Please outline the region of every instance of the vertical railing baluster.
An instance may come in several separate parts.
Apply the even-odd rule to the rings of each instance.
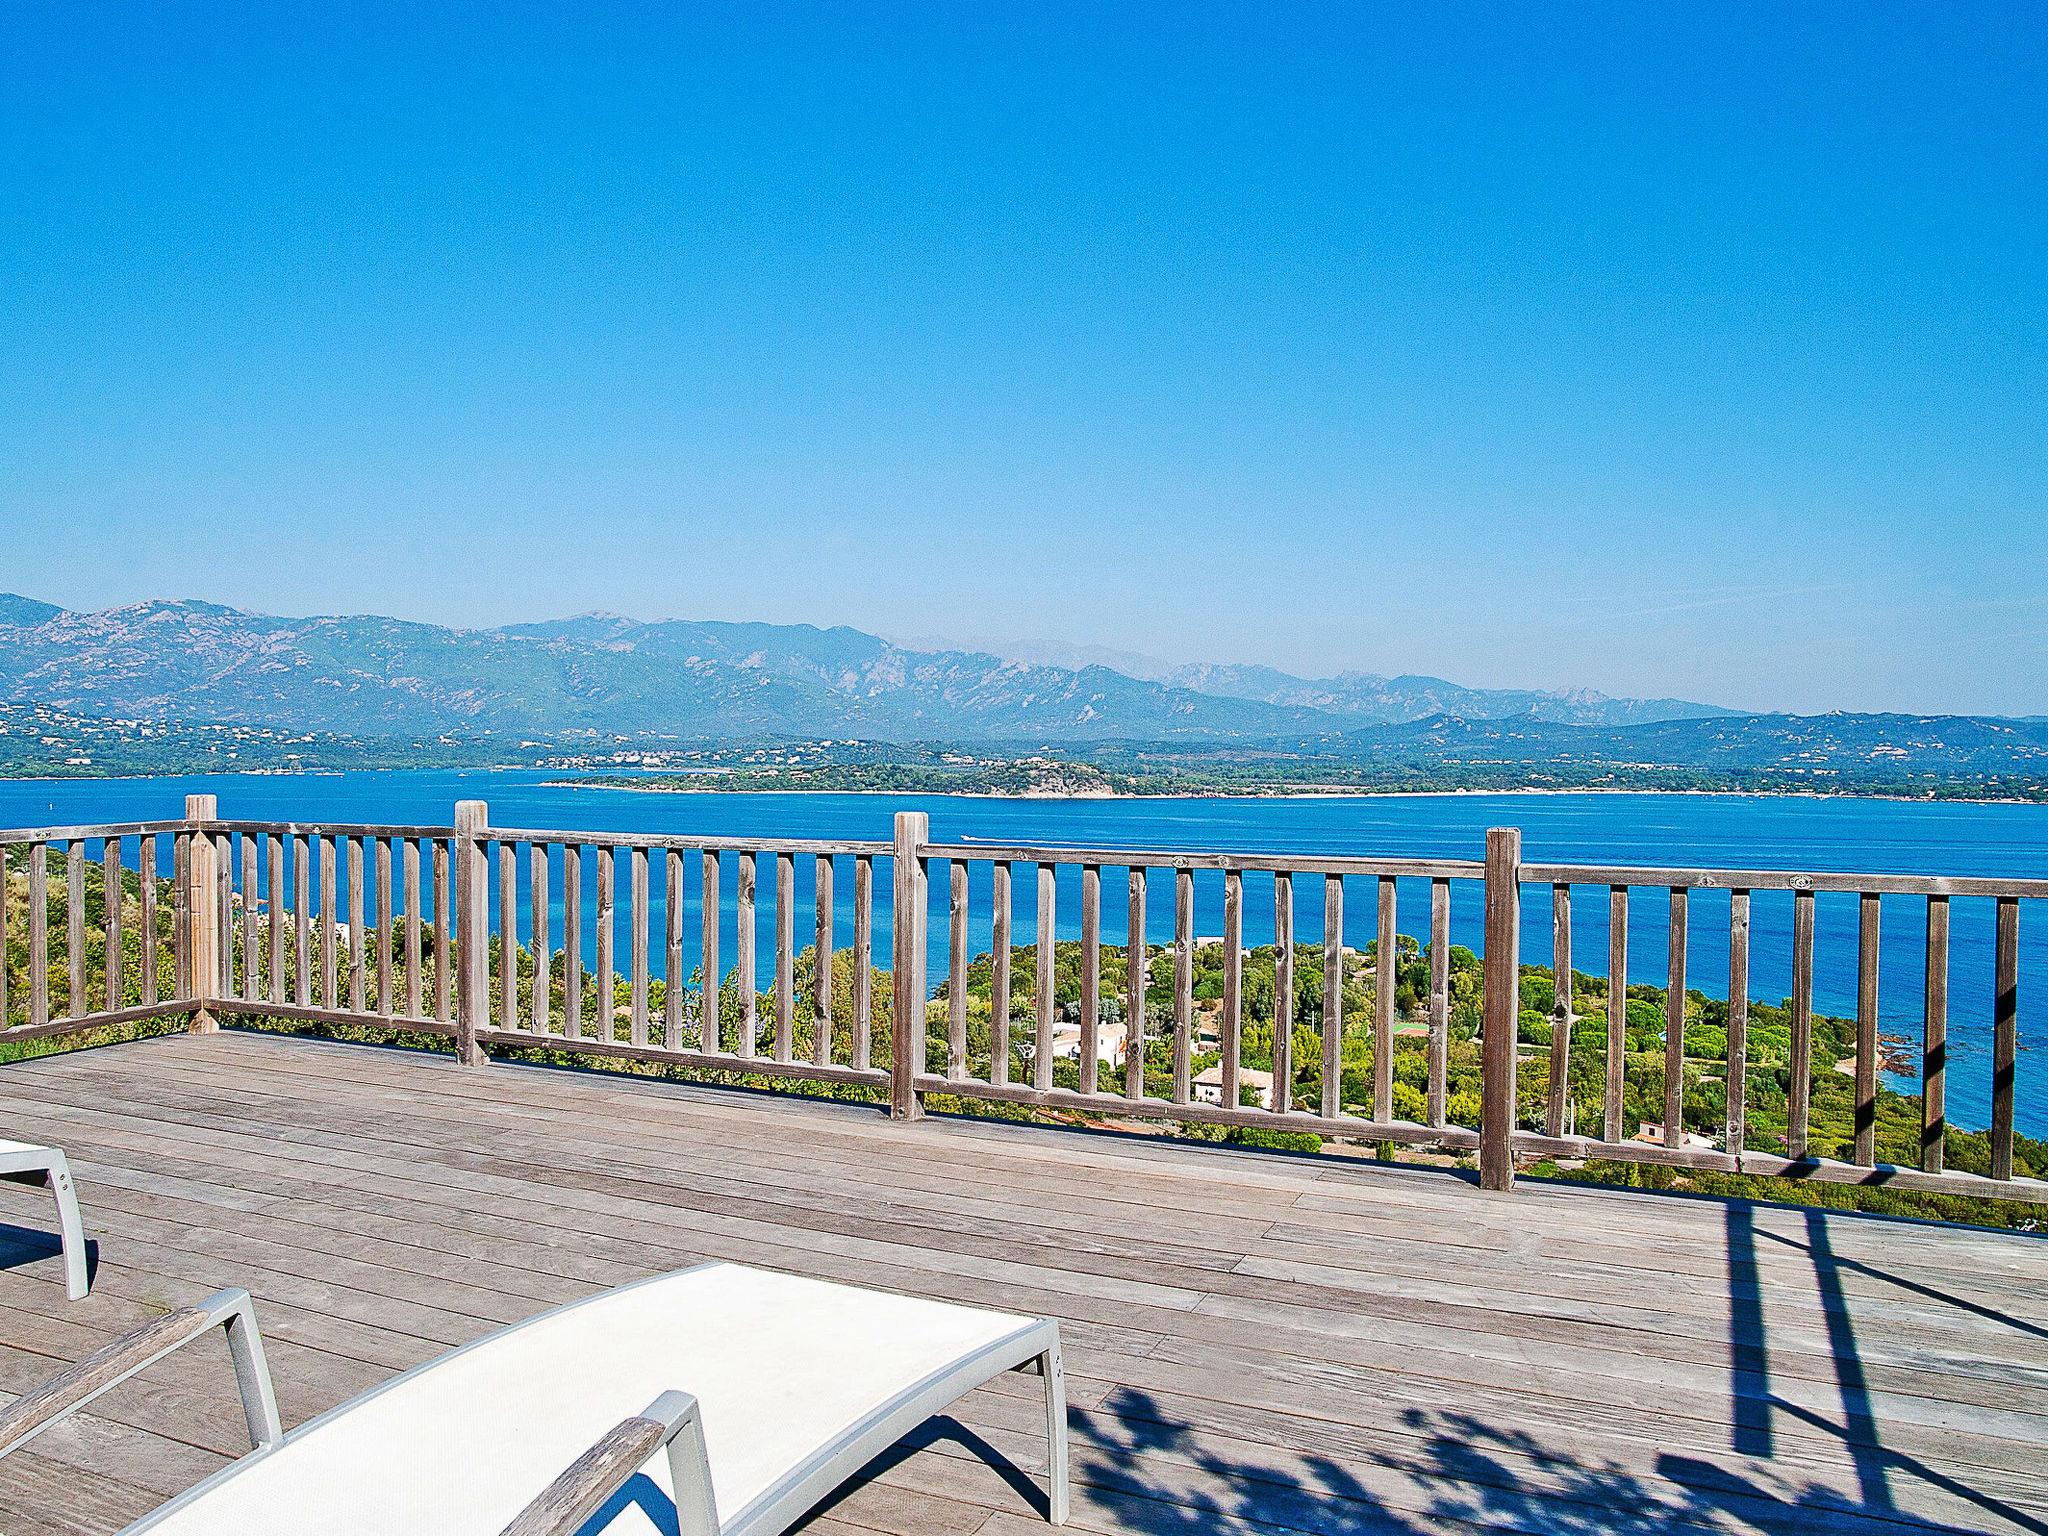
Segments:
[[[324,835],[319,840],[320,859],[319,944],[321,955],[321,1007],[337,1012],[341,1006],[337,990],[339,977],[337,943],[337,906],[338,894],[337,847],[333,835]]]
[[[29,1025],[39,1028],[50,1022],[50,1006],[48,976],[48,868],[49,844],[39,842],[28,845],[29,959],[30,1000],[29,1005]]]
[[[295,899],[293,941],[293,995],[296,1006],[309,1008],[312,1004],[311,854],[309,840],[303,833],[294,837],[292,851],[293,886]]]
[[[359,835],[345,838],[347,866],[347,929],[349,936],[349,1011],[360,1015],[367,1010],[366,984],[367,961],[370,937],[366,923],[366,839]]]
[[[285,850],[282,838],[274,833],[266,833],[264,839],[266,877],[266,917],[268,976],[266,1000],[276,1006],[286,1003],[285,958]]]
[[[1126,973],[1126,1023],[1125,1096],[1135,1101],[1145,1096],[1146,1034],[1146,1014],[1149,973],[1149,958],[1146,931],[1147,870],[1139,865],[1128,869],[1128,893]]]
[[[834,911],[835,860],[831,854],[821,854],[814,859],[814,962],[812,1063],[823,1067],[832,1061],[833,1032],[832,1009],[833,966],[835,948]]]
[[[10,877],[10,853],[7,845],[0,843],[0,1033],[12,1026],[10,1011],[10,947],[9,938],[11,895],[8,882]],[[150,839],[146,836],[141,839],[142,848],[148,848]]]
[[[946,1072],[947,1078],[959,1081],[967,1076],[968,869],[966,862],[956,858],[949,862],[948,953],[948,1046]]]
[[[1223,986],[1219,1038],[1222,1082],[1220,1095],[1224,1108],[1241,1108],[1243,982],[1242,977],[1243,898],[1241,870],[1227,869],[1224,878]]]
[[[121,839],[116,836],[103,839],[101,870],[103,892],[103,956],[104,1008],[108,1012],[118,1011],[125,1006],[125,966],[123,920],[124,881]],[[0,1023],[4,1023],[4,1009],[0,1009]]]
[[[1731,891],[1729,1008],[1726,1035],[1726,1151],[1739,1161],[1746,1146],[1747,1035],[1749,1015],[1750,892],[1738,888]]]
[[[1667,972],[1664,1108],[1664,1142],[1670,1148],[1684,1147],[1683,1101],[1687,967],[1687,909],[1689,892],[1685,886],[1671,887]]]
[[[67,1012],[70,1017],[79,1018],[90,1012],[86,981],[84,877],[85,845],[83,839],[73,839],[68,843],[66,856],[67,918],[66,926],[68,971]]]
[[[569,840],[563,844],[563,895],[562,950],[564,979],[563,1008],[564,1032],[569,1039],[583,1039],[583,976],[581,844]]]
[[[1925,962],[1921,1156],[1919,1165],[1930,1174],[1944,1172],[1946,1124],[1945,1101],[1949,958],[1949,898],[1943,894],[1927,897]]]
[[[775,914],[774,1059],[779,1062],[790,1062],[793,1053],[794,1015],[794,857],[786,851],[775,854],[776,899]]]
[[[642,1048],[648,1044],[650,977],[649,973],[650,876],[648,853],[645,847],[635,845],[630,852],[630,1042]]]
[[[2014,1147],[2018,1005],[2019,903],[2016,897],[2000,896],[1996,902],[1993,1028],[1993,1063],[1990,1138],[1990,1174],[1995,1180],[2011,1179]]]
[[[421,846],[418,839],[407,837],[402,844],[402,866],[406,995],[405,1011],[410,1018],[424,1017],[425,1000]]]
[[[992,1053],[990,1082],[1002,1086],[1010,1081],[1011,977],[1013,941],[1012,865],[999,859],[992,867]]]
[[[1033,1048],[1033,1082],[1040,1093],[1052,1088],[1057,1027],[1056,974],[1056,866],[1041,862],[1038,866],[1038,893],[1035,935],[1036,985]]]
[[[195,1000],[198,996],[191,984],[196,972],[195,940],[190,903],[193,833],[179,830],[172,837],[171,905],[173,954],[173,999],[179,1001]],[[39,867],[43,862],[42,852],[38,848],[34,853],[34,864]],[[228,935],[221,935],[221,942],[229,942]],[[33,965],[32,969],[40,973],[41,965]],[[194,1024],[198,1023],[199,1014],[195,1011]],[[192,798],[188,797],[188,819]]]
[[[1194,882],[1192,868],[1180,867],[1175,869],[1175,928],[1172,1073],[1172,1102],[1182,1104],[1190,1102],[1193,1049],[1193,980],[1195,943],[1194,922]]]
[[[1097,1092],[1101,1041],[1100,890],[1100,867],[1092,863],[1084,866],[1082,873],[1082,900],[1079,1047],[1079,1092],[1092,1095]]]
[[[664,965],[663,1048],[672,1052],[682,1049],[685,989],[683,954],[685,903],[685,860],[681,849],[668,848],[664,860]]]
[[[1789,1077],[1787,1107],[1787,1156],[1796,1161],[1806,1159],[1809,1153],[1809,1119],[1812,1066],[1812,1026],[1815,901],[1812,890],[1795,890],[1794,907]]]
[[[715,849],[706,849],[701,856],[701,936],[700,1050],[714,1053],[723,1049],[720,1009],[721,982],[720,929],[721,920],[720,853]]]
[[[146,833],[138,842],[138,870],[141,935],[140,943],[141,1001],[142,1005],[154,1005],[159,997],[158,885],[159,853],[157,836]]]
[[[872,1059],[871,1035],[873,1022],[872,953],[873,857],[863,854],[855,859],[854,911],[853,988],[851,999],[852,1025],[852,1066],[864,1070],[870,1067]]]
[[[1343,1021],[1343,980],[1344,964],[1343,913],[1344,903],[1342,877],[1326,874],[1324,882],[1324,964],[1321,1033],[1321,1077],[1320,1110],[1324,1118],[1335,1118],[1341,1109],[1341,1052]]]
[[[1611,1144],[1622,1141],[1627,1037],[1627,975],[1629,887],[1615,884],[1609,889],[1609,937],[1607,979],[1607,1033],[1603,1106],[1603,1138]]]
[[[456,1007],[456,980],[453,961],[453,945],[455,925],[451,840],[444,838],[434,841],[432,856],[434,896],[436,992],[435,1019],[445,1025],[453,1023]]]
[[[1282,869],[1274,874],[1274,911],[1275,963],[1272,1032],[1272,1110],[1285,1114],[1293,1109],[1294,1060],[1293,1053],[1293,1027],[1296,991],[1295,964],[1293,874]]]
[[[517,845],[508,839],[497,842],[498,890],[498,998],[499,1028],[516,1031],[520,1026],[518,999],[519,951],[517,924],[517,884],[518,868]]]
[[[262,954],[260,934],[262,919],[260,860],[256,836],[245,832],[240,836],[241,910],[240,930],[242,970],[241,995],[244,1001],[255,1002],[261,997],[266,966]]]
[[[373,849],[376,922],[375,951],[377,1013],[387,1019],[395,1014],[391,974],[394,951],[393,894],[391,848],[388,838],[381,836],[374,839]],[[480,868],[474,895],[478,905],[480,927],[488,928],[485,866]],[[488,1027],[488,1000],[479,997],[478,1030]],[[488,957],[479,955],[480,963]]]
[[[610,844],[599,844],[596,851],[595,870],[596,891],[595,914],[595,1039],[609,1043],[616,1041],[616,996],[615,927],[616,876],[614,849]]]
[[[552,996],[553,963],[549,858],[549,845],[540,839],[529,844],[528,869],[532,972],[529,1007],[532,1033],[545,1036],[552,1028]]]
[[[234,887],[232,864],[232,837],[225,831],[219,831],[201,840],[204,848],[202,876],[208,877],[211,896],[210,911],[206,923],[206,942],[212,979],[210,996],[229,997],[233,990],[232,957],[229,939],[232,929]],[[211,1031],[218,1027],[211,1011],[205,1011],[202,1024],[195,1018],[195,1026]]]
[[[739,1008],[739,1031],[736,1044],[740,1056],[750,1058],[757,1054],[758,1016],[756,942],[756,886],[758,878],[757,858],[752,851],[742,851],[737,858],[735,889],[736,930],[735,941],[735,966]]]
[[[1859,896],[1858,993],[1855,1063],[1854,1159],[1859,1166],[1868,1167],[1875,1163],[1876,1104],[1877,1100],[1880,903],[1878,892],[1863,892]]]
[[[1373,1119],[1380,1122],[1391,1120],[1395,1030],[1397,936],[1396,927],[1396,884],[1393,878],[1382,876],[1377,883],[1377,905],[1374,1025]]]
[[[8,889],[8,849],[5,844],[0,844],[0,1030],[5,1030],[14,1024],[8,1009],[8,909],[12,903]],[[143,837],[143,849],[150,845],[150,841]]]
[[[1571,887],[1565,883],[1555,883],[1552,892],[1553,941],[1553,1000],[1546,1107],[1546,1133],[1554,1137],[1565,1134],[1569,1102],[1571,1033],[1573,1025],[1573,969],[1571,933]]]
[[[1441,1128],[1446,1124],[1448,1087],[1448,1040],[1450,1001],[1450,947],[1451,886],[1449,880],[1440,878],[1431,880],[1431,908],[1429,1034],[1427,1073],[1426,1118],[1429,1126]]]

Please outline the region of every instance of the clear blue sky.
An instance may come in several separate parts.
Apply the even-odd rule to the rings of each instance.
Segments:
[[[0,584],[79,607],[182,594],[281,612],[378,611],[471,625],[574,611],[841,622],[901,635],[1050,640],[1307,670],[1429,671],[1478,684],[1579,685],[1762,707],[2048,710],[2048,6],[1959,4],[1130,6],[138,6],[10,3],[0,30]]]

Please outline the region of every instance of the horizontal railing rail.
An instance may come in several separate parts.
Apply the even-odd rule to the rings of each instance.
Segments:
[[[1524,862],[1512,829],[1489,833],[1485,860],[1079,846],[971,839],[933,842],[923,814],[898,814],[890,840],[759,838],[492,826],[483,802],[462,802],[446,826],[223,819],[212,796],[190,796],[182,819],[0,831],[0,1042],[175,1015],[204,1030],[229,1017],[262,1017],[444,1035],[475,1066],[494,1050],[538,1050],[866,1089],[912,1118],[932,1095],[1088,1115],[1476,1151],[1484,1185],[1510,1188],[1518,1161],[1600,1159],[2048,1202],[2042,1170],[2016,1162],[2022,906],[2048,899],[2048,880]],[[1951,911],[1988,909],[1989,1121],[1959,1170],[1950,1113]],[[1919,1041],[1886,1040],[1879,1005],[1882,916],[1904,903],[1921,942]],[[1816,1012],[1817,912],[1855,898],[1855,1019]],[[1783,1008],[1755,999],[1751,928],[1768,903],[1790,903]],[[1528,1019],[1544,968],[1521,963],[1527,887],[1550,893],[1548,1037]],[[1726,944],[1725,1003],[1700,990],[1694,952],[1704,929]],[[1647,931],[1664,952],[1648,997],[1630,995],[1631,948]],[[1920,1080],[1918,1122],[1904,1130],[1884,1077]],[[1842,1136],[1820,1136],[1810,1111],[1848,1095]],[[1574,962],[1605,947],[1604,965],[1588,972]]]

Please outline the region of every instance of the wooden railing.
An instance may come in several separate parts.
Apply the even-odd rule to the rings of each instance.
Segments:
[[[948,932],[947,1029],[943,1071],[917,1073],[914,1089],[1092,1113],[1309,1132],[1375,1141],[1477,1148],[1478,1128],[1447,1123],[1448,961],[1452,884],[1479,882],[1484,866],[1473,862],[924,843],[920,858],[948,866],[943,908]],[[1433,978],[1427,1008],[1427,1093],[1423,1117],[1400,1120],[1393,1111],[1397,886],[1400,881],[1427,882]],[[1367,958],[1344,943],[1348,888],[1369,892],[1375,917],[1371,1101],[1357,1114],[1341,1097],[1345,980]],[[1248,900],[1269,902],[1274,955],[1273,1062],[1244,1105],[1244,925]],[[1298,908],[1321,908],[1320,974],[1315,1003],[1316,1085],[1313,1102],[1296,1102],[1295,1028],[1278,1025],[1297,1020]],[[991,1045],[986,1057],[971,1060],[967,1048],[967,977],[973,872],[986,865],[992,977]],[[1194,986],[1198,881],[1220,887],[1222,982],[1212,1053],[1199,1051]],[[1063,871],[1079,906],[1080,1014],[1064,1042],[1054,996],[1056,952],[1045,940],[1059,933]],[[1104,887],[1122,888],[1121,997],[1104,993]],[[1030,923],[1031,976],[1010,974],[1021,914]],[[1170,903],[1173,936],[1166,947],[1149,943],[1154,900]],[[1219,1056],[1211,1098],[1197,1092],[1191,1069],[1197,1053]],[[1170,1047],[1166,1073],[1147,1075],[1148,1046],[1155,1024]],[[1054,1087],[1054,1065],[1070,1048],[1078,1064],[1078,1087]],[[1104,1058],[1104,1017],[1114,1002],[1122,1041]],[[1163,951],[1172,961],[1163,988],[1152,977],[1152,956]],[[1028,1075],[1013,1079],[1013,1055],[1024,1058]]]
[[[898,814],[891,841],[750,840],[491,826],[483,802],[463,802],[445,827],[222,820],[212,796],[192,796],[182,820],[0,832],[0,934],[25,939],[26,967],[0,967],[0,1042],[171,1015],[204,1030],[238,1014],[446,1035],[463,1062],[483,1066],[491,1049],[538,1049],[866,1088],[908,1118],[936,1094],[1094,1116],[1315,1134],[1477,1153],[1482,1184],[1509,1189],[1517,1163],[1545,1157],[1621,1160],[2048,1202],[2048,1181],[2014,1174],[2021,904],[2048,899],[2048,881],[1528,864],[1513,829],[1489,832],[1484,862],[932,842],[925,815]],[[1987,901],[1993,914],[1989,1168],[1980,1174],[1946,1166],[1950,905]],[[1884,900],[1924,910],[1923,1116],[1914,1166],[1879,1160],[1878,933]],[[1814,1084],[1815,897],[1836,894],[1858,901],[1853,1146],[1846,1157],[1813,1156],[1806,1113]],[[1749,1126],[1752,894],[1792,903],[1789,1084],[1783,1130],[1759,1148]],[[1631,892],[1667,900],[1661,1132],[1632,1136],[1625,1121]],[[1696,894],[1726,892],[1729,953],[1720,1135],[1687,1129],[1689,1087],[1698,1095],[1706,1069],[1688,1055],[1686,1004]],[[1520,1106],[1523,886],[1550,891],[1553,994],[1542,1103]],[[1482,903],[1478,1105],[1453,1114],[1450,1079],[1453,901]],[[1271,1040],[1247,1063],[1246,961],[1248,912],[1271,937]],[[1605,975],[1575,969],[1574,897],[1590,889],[1604,896]],[[1395,1001],[1404,914],[1419,919],[1427,989],[1404,1022]],[[1598,1067],[1599,1132],[1569,1124],[1573,1071]],[[1211,947],[1220,947],[1220,996],[1200,1007],[1194,977]],[[1345,1040],[1369,1047],[1354,1103],[1345,1090]],[[1403,1071],[1423,1087],[1396,1087],[1400,1034],[1423,1036]],[[1348,982],[1370,996],[1363,1028],[1345,1016]],[[1604,1012],[1604,1039],[1573,1043],[1592,1008]],[[1372,939],[1347,945],[1347,913],[1366,913]],[[1078,1006],[1059,1006],[1061,966],[1078,975]],[[979,1020],[975,966],[986,966],[987,1019]],[[1201,910],[1220,911],[1220,934],[1197,933]],[[891,954],[875,966],[878,921]],[[928,952],[946,973],[928,985]]]
[[[2022,903],[2048,900],[2048,880],[1745,870],[1522,864],[1520,882],[1551,888],[1554,976],[1571,974],[1573,891],[1593,886],[1607,899],[1608,977],[1627,976],[1630,893],[1644,889],[1667,898],[1662,1147],[1623,1140],[1619,1057],[1626,1028],[1624,988],[1607,987],[1607,1073],[1602,1136],[1562,1135],[1559,1081],[1573,1022],[1573,988],[1559,986],[1552,1022],[1551,1092],[1542,1136],[1517,1136],[1518,1149],[1553,1155],[1665,1162],[1690,1167],[2040,1200],[2047,1185],[2013,1177],[2019,1034],[2019,934]],[[1990,903],[1995,934],[1987,983],[1992,1005],[1988,1175],[1959,1174],[1947,1168],[1951,905],[1958,901]],[[1920,1042],[1921,1124],[1915,1165],[1883,1164],[1877,1155],[1881,1033],[1879,1003],[1881,921],[1887,899],[1917,908],[1925,933]],[[1808,1118],[1815,1076],[1814,993],[1818,896],[1854,897],[1856,905],[1856,1020],[1853,1063],[1853,1149],[1846,1160],[1812,1155]],[[1790,1054],[1784,1142],[1777,1151],[1752,1149],[1748,1132],[1752,901],[1756,893],[1785,893],[1791,902]],[[1728,958],[1723,1132],[1718,1146],[1697,1146],[1685,1128],[1686,1030],[1683,1003],[1688,987],[1689,940],[1697,921],[1694,893],[1726,893]]]

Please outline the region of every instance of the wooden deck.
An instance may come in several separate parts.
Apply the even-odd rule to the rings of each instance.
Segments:
[[[1060,1317],[1068,1330],[1078,1529],[1093,1532],[1368,1532],[1503,1528],[1535,1532],[1956,1529],[2048,1531],[2048,1244],[2040,1239],[1799,1210],[1535,1185],[1501,1197],[1452,1175],[950,1119],[899,1125],[868,1109],[501,1065],[479,1070],[394,1051],[230,1033],[123,1046],[0,1067],[0,1133],[68,1147],[100,1261],[93,1296],[66,1303],[42,1192],[0,1184],[0,1394],[16,1393],[154,1311],[238,1282],[255,1292],[288,1426],[468,1338],[597,1288],[713,1257]],[[0,1532],[109,1532],[209,1471],[242,1435],[223,1347],[179,1355],[0,1464]],[[814,1516],[811,1532],[1013,1536],[1039,1531],[1034,1381],[983,1388]]]

